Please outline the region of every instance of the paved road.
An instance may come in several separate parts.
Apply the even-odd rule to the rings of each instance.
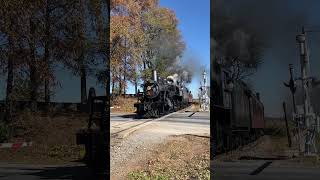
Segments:
[[[161,122],[181,123],[185,123],[189,124],[189,123],[193,124],[197,124],[210,125],[210,116],[209,112],[189,112],[181,111],[183,112],[178,112],[172,113],[166,116],[165,118],[161,119]],[[133,124],[137,124],[143,122],[154,120],[155,119],[139,119],[134,115],[136,114],[115,113],[111,113],[110,118],[111,116],[111,132],[116,130],[117,128],[121,128],[118,126],[129,126],[128,124],[132,125]]]
[[[213,165],[213,176],[212,174],[214,180],[320,180],[320,168],[306,167],[300,166],[298,167],[293,164],[285,165],[280,165],[275,162],[269,161],[239,161],[235,162],[213,162],[212,167]]]
[[[175,123],[173,122],[180,123],[186,123],[191,125],[194,124],[198,124],[209,125],[210,127],[210,116],[209,112],[177,112],[179,113],[175,113],[161,121],[164,122],[168,122]]]
[[[0,166],[0,180],[38,180],[42,179],[59,180],[72,180],[70,179],[79,180],[86,180],[91,179],[90,177],[91,175],[88,169],[83,165],[58,166],[42,165],[31,165],[13,164],[9,164],[1,163]]]
[[[120,114],[122,113],[115,114],[111,114],[111,135],[119,133],[123,133],[125,131],[129,131],[133,129],[139,129],[139,127],[143,127],[152,123],[153,124],[158,125],[166,128],[161,129],[171,130],[171,132],[176,131],[176,134],[187,134],[188,132],[191,134],[205,134],[209,135],[210,125],[210,116],[209,112],[195,112],[181,111],[179,112],[175,112],[158,119],[140,119],[136,118],[135,114]]]

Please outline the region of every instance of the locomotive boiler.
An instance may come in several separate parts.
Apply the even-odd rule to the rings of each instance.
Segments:
[[[136,108],[136,112],[140,117],[147,118],[155,118],[168,113],[179,110],[188,106],[192,101],[192,94],[180,79],[178,74],[176,74],[169,76],[165,79],[161,78],[157,78],[157,73],[154,69],[153,74],[153,80],[149,80],[145,82],[142,86],[144,91],[137,93],[138,98],[138,102],[134,105]]]
[[[212,147],[213,155],[229,151],[238,147],[249,143],[255,140],[263,134],[263,129],[265,125],[264,118],[264,107],[261,101],[258,93],[253,93],[251,89],[241,80],[232,80],[230,77],[230,73],[219,64],[215,63],[213,71],[213,95],[211,100],[213,105],[213,143]]]

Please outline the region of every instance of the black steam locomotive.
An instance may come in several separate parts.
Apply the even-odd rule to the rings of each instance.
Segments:
[[[188,106],[192,101],[192,94],[179,79],[177,74],[170,76],[165,79],[158,78],[155,70],[153,76],[153,81],[150,80],[145,82],[142,86],[143,88],[143,92],[138,92],[138,102],[134,105],[137,109],[136,113],[141,117],[146,118],[156,118],[165,114],[175,111],[179,110]]]
[[[259,94],[254,94],[244,82],[239,80],[231,80],[229,72],[223,68],[222,68],[220,64],[215,63],[213,71],[213,94],[211,102],[213,105],[213,138],[212,147],[213,155],[229,151],[238,147],[249,143],[255,140],[263,134],[263,129],[265,125],[264,118],[264,107],[259,97]]]

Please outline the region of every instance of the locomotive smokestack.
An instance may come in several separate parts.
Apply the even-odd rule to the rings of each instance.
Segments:
[[[155,70],[153,70],[153,78],[154,82],[157,82],[157,71]]]

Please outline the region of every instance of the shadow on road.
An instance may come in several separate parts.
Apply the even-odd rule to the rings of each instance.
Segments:
[[[23,175],[39,177],[37,178],[42,179],[65,179],[82,180],[86,180],[91,179],[93,175],[92,174],[88,168],[84,166],[76,166],[72,167],[50,167],[42,169],[24,169],[22,170],[33,171],[37,171],[35,172],[24,173]]]
[[[135,119],[139,119],[142,117],[140,117],[136,114],[128,114],[126,115],[122,115],[119,117],[124,118]]]

